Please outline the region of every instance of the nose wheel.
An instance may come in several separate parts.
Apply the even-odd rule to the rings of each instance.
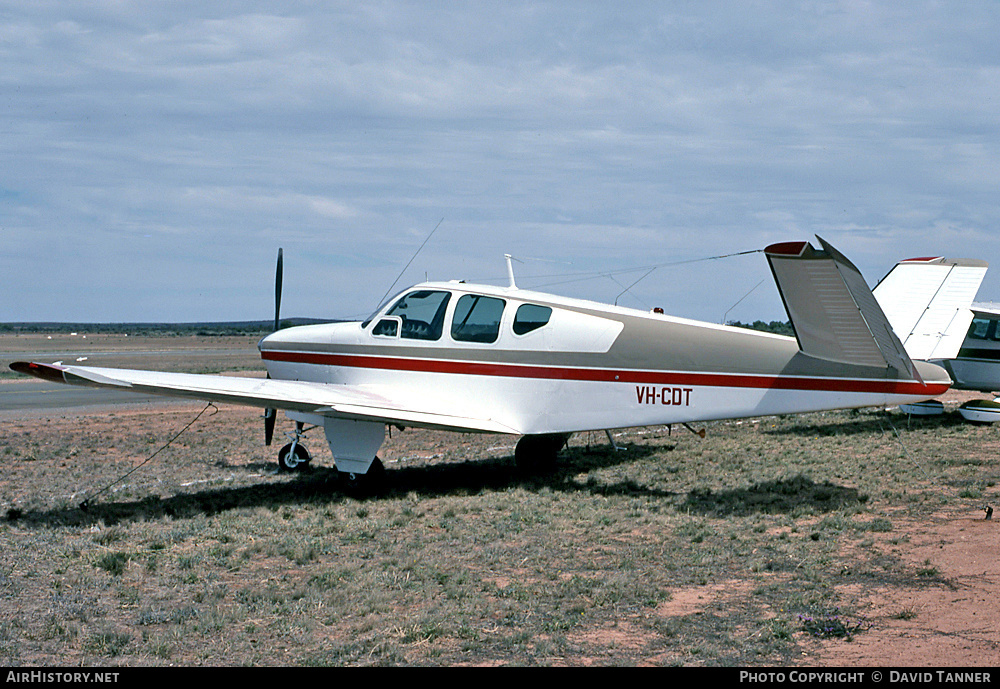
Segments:
[[[284,472],[299,471],[307,467],[311,459],[311,455],[303,444],[301,444],[300,439],[304,432],[304,424],[300,423],[296,423],[295,432],[286,435],[291,441],[283,446],[278,453],[277,459],[279,470]]]
[[[296,440],[283,446],[279,451],[277,459],[280,471],[289,471],[287,472],[300,470],[306,467],[311,459],[310,454],[304,445],[298,443]]]

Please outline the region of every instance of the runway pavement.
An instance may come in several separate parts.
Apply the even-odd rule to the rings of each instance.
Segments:
[[[19,380],[15,379],[0,381],[0,412],[49,410],[90,406],[103,406],[142,403],[162,403],[167,404],[188,401],[170,397],[157,396],[113,390],[99,389],[67,385],[31,379]]]
[[[259,354],[251,347],[230,347],[208,340],[195,340],[188,338],[153,338],[149,347],[126,349],[121,342],[113,343],[95,336],[93,344],[72,340],[72,350],[62,341],[50,350],[26,348],[13,349],[10,339],[7,344],[11,351],[0,351],[0,365],[5,373],[10,374],[7,368],[11,361],[52,361],[83,362],[87,366],[104,366],[130,368],[151,368],[189,372],[210,371],[222,362],[235,362],[252,365]],[[21,412],[28,414],[51,410],[74,409],[95,406],[106,407],[127,404],[167,404],[190,403],[189,399],[63,384],[17,375],[6,375],[0,379],[0,411],[7,416]],[[248,371],[247,375],[263,375],[263,366],[258,373]],[[36,337],[35,341],[45,344],[49,341]]]

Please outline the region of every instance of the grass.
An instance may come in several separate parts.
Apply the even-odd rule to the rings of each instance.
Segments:
[[[857,634],[870,630],[872,623],[863,617],[854,618],[843,615],[838,608],[831,611],[821,611],[814,614],[800,614],[798,618],[803,630],[814,637],[826,639],[833,638],[843,639],[849,641]]]
[[[957,503],[976,511],[994,493],[998,478],[992,429],[945,419],[922,421],[874,409],[710,424],[704,441],[680,429],[647,429],[618,437],[629,450],[616,453],[597,433],[576,436],[553,473],[523,477],[514,470],[511,438],[408,431],[394,434],[383,449],[390,487],[367,498],[345,493],[314,438],[320,465],[300,475],[275,474],[272,450],[262,446],[259,413],[227,406],[194,426],[153,462],[93,499],[85,512],[78,504],[140,463],[197,413],[195,406],[16,419],[0,427],[0,444],[10,449],[0,487],[5,520],[0,523],[0,661],[4,664],[169,665],[771,665],[793,663],[807,637],[841,640],[879,632],[879,620],[866,618],[865,602],[843,592],[891,584],[936,585],[941,574],[931,561],[913,564],[901,555],[907,539],[899,524]],[[896,609],[899,620],[915,613]]]

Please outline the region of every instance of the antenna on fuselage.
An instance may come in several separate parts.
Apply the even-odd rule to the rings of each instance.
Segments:
[[[420,252],[428,242],[439,227],[443,222],[444,218],[442,218],[424,240],[396,278],[379,303],[381,304],[388,297],[392,290]]]
[[[512,255],[508,254],[504,254],[506,262],[507,269],[509,281],[509,289],[517,289],[515,282],[514,274],[512,264],[513,259]]]

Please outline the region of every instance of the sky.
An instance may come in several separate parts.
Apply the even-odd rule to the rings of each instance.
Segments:
[[[183,322],[273,318],[276,250],[283,247],[282,317],[363,318],[390,292],[426,279],[506,282],[505,254],[511,254],[519,286],[716,322],[787,319],[761,249],[774,242],[824,238],[849,257],[873,285],[900,259],[918,256],[972,257],[996,263],[980,288],[979,301],[1000,299],[1000,2],[740,2],[433,1],[398,2],[0,2],[0,321]]]

